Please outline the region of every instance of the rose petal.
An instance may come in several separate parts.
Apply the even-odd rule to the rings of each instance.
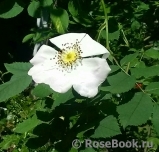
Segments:
[[[39,64],[45,62],[47,60],[51,60],[49,59],[53,60],[53,57],[54,59],[57,52],[56,50],[51,47],[46,45],[42,45],[38,51],[35,55],[30,61],[33,65]]]
[[[50,40],[52,43],[61,49],[63,49],[64,46],[62,45],[68,43],[71,45],[70,43],[74,43],[73,44],[77,41],[76,40],[80,41],[85,37],[86,33],[66,33],[68,34],[63,34],[63,35],[52,38]]]
[[[28,73],[36,83],[43,83],[47,84],[55,91],[60,93],[64,93],[68,91],[71,87],[72,86],[71,81],[71,77],[67,74],[63,72],[56,69],[57,68],[52,68],[45,65],[41,66],[43,65],[38,64],[38,65],[33,66],[29,71]]]
[[[82,52],[81,56],[84,57],[94,56],[96,55],[107,54],[104,56],[107,56],[108,58],[109,54],[109,53],[107,49],[102,45],[94,40],[87,34],[82,40],[80,43],[80,45]]]
[[[74,74],[75,75],[77,76],[74,81],[73,83],[73,87],[81,96],[88,97],[90,98],[95,96],[98,92],[98,88],[100,84],[104,82],[111,69],[110,68],[105,59],[97,58],[90,58],[86,59],[83,59],[82,61],[82,65],[77,67],[77,69]]]

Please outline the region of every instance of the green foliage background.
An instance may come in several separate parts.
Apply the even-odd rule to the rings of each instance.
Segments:
[[[48,86],[44,84],[40,84],[35,87],[32,83],[31,77],[26,74],[31,67],[30,63],[16,62],[10,64],[5,63],[6,72],[0,72],[1,83],[0,88],[0,151],[9,152],[31,152],[35,151],[42,152],[95,152],[118,152],[122,151],[135,152],[155,152],[159,151],[159,63],[159,4],[158,0],[119,0],[115,1],[109,0],[36,0],[29,1],[23,0],[2,0],[0,3],[0,18],[8,20],[18,15],[23,11],[27,11],[28,15],[36,19],[42,16],[48,17],[48,28],[32,28],[28,34],[21,40],[23,44],[26,42],[32,45],[41,42],[46,42],[51,37],[70,32],[83,32],[87,33],[94,39],[103,45],[109,50],[111,54],[108,60],[112,70],[105,82],[102,85],[97,96],[91,99],[81,97],[71,89],[67,93],[63,94],[56,93]],[[72,141],[77,138],[82,144],[86,138],[96,141],[110,141],[113,139],[120,141],[130,141],[135,138],[140,145],[142,141],[148,141],[153,143],[153,147],[146,146],[143,148],[134,147],[130,148],[104,148],[98,147],[94,148],[86,148],[83,143],[79,150],[72,147]],[[4,77],[10,73],[12,76],[9,82],[5,82]]]

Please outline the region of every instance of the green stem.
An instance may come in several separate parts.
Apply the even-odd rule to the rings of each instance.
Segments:
[[[102,24],[99,29],[100,29],[98,35],[96,39],[98,43],[99,41],[99,40],[101,33],[105,27],[105,26],[106,25]]]
[[[105,22],[106,34],[105,32],[106,36],[106,48],[109,50],[110,54],[113,58],[113,59],[118,67],[127,75],[130,76],[128,73],[128,71],[125,71],[120,65],[116,59],[113,55],[113,53],[110,49],[109,44],[109,38],[108,33],[109,35],[108,30],[109,32],[108,27],[108,17],[105,5],[104,0],[101,0],[102,6],[104,11],[105,19],[104,24]],[[142,92],[149,96],[154,103],[156,103],[154,99],[146,93],[138,83],[136,83],[136,84]],[[127,46],[129,47],[129,43],[125,35],[123,30],[121,30],[124,37],[124,40]]]
[[[109,32],[108,27],[108,17],[105,5],[104,0],[101,0],[102,5],[104,12],[105,18],[105,22],[106,34],[105,32],[106,36],[106,47],[109,51],[110,50],[109,43],[109,41],[108,30]]]

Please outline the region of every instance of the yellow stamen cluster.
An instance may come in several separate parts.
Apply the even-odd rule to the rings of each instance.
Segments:
[[[64,47],[62,50],[58,51],[58,53],[57,60],[58,58],[57,64],[61,67],[65,69],[73,69],[73,67],[76,67],[78,63],[81,59],[81,53],[82,53],[81,49],[79,45],[79,41],[77,40],[76,39],[76,43],[72,44],[74,43],[66,43],[61,45]]]

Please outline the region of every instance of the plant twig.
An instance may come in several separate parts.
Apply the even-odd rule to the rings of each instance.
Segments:
[[[108,27],[108,17],[105,5],[104,0],[101,0],[102,5],[104,12],[105,17],[105,21],[104,24],[105,22],[106,34],[105,32],[106,36],[106,47],[109,51],[110,50],[109,43],[109,35],[107,34],[109,34],[108,30],[109,32]]]

